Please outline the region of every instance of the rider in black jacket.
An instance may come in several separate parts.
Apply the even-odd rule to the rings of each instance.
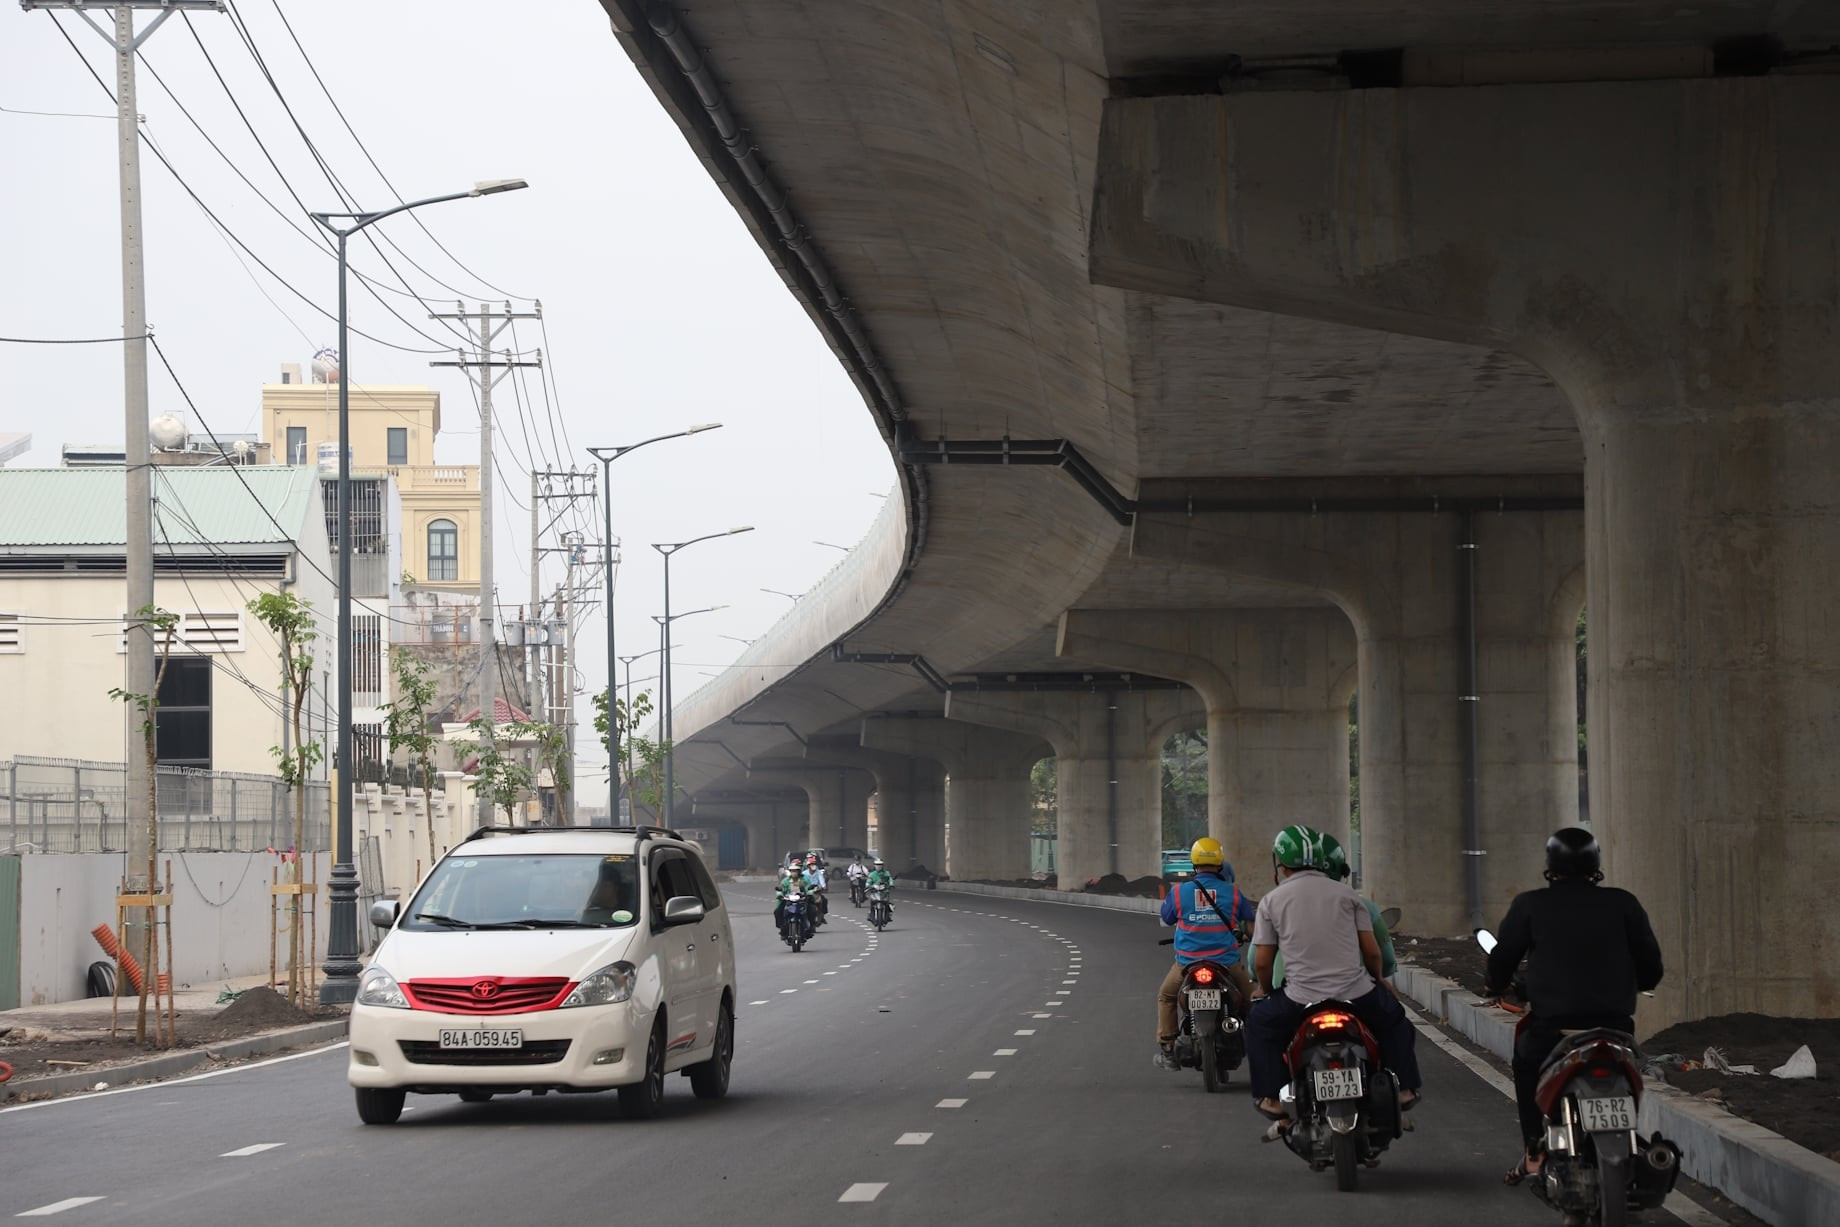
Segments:
[[[1632,1032],[1637,993],[1655,988],[1663,974],[1661,954],[1647,916],[1639,901],[1626,890],[1601,886],[1600,849],[1591,831],[1576,827],[1559,830],[1547,841],[1547,887],[1519,894],[1511,904],[1488,959],[1487,987],[1495,995],[1507,990],[1524,956],[1529,1016],[1517,1035],[1512,1070],[1525,1156],[1505,1177],[1511,1185],[1538,1171],[1543,1160],[1543,1118],[1535,1099],[1540,1067],[1567,1030],[1603,1027]]]

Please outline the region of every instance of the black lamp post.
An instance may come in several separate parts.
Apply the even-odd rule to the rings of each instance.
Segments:
[[[356,213],[316,212],[308,216],[337,239],[338,283],[337,347],[339,364],[337,518],[338,527],[337,688],[339,699],[336,763],[338,773],[334,860],[328,883],[329,915],[327,955],[319,997],[322,1004],[350,1004],[356,995],[360,970],[357,907],[358,877],[353,861],[353,752],[351,642],[351,558],[347,264],[347,237],[387,217],[426,205],[526,188],[524,179],[480,181],[473,189],[405,203],[380,211]]]

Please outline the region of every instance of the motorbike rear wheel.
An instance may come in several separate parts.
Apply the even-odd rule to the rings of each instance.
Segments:
[[[1333,1136],[1332,1145],[1337,1188],[1340,1192],[1352,1192],[1356,1190],[1358,1170],[1358,1141],[1353,1133],[1338,1133]]]
[[[1599,1221],[1602,1227],[1626,1227],[1628,1220],[1627,1189],[1628,1162],[1604,1163],[1600,1160],[1598,1173],[1599,1181]]]
[[[1220,1090],[1225,1080],[1219,1068],[1218,1051],[1215,1033],[1219,1026],[1212,1014],[1202,1014],[1194,1017],[1194,1031],[1199,1044],[1204,1090],[1211,1094]]]

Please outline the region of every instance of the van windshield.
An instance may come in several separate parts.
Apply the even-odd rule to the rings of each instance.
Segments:
[[[604,855],[554,854],[451,856],[441,862],[405,910],[401,927],[409,930],[618,927],[636,924],[640,906],[637,858],[631,853]]]

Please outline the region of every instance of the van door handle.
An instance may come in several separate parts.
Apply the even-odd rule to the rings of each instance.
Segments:
[[[710,935],[709,939],[712,943],[720,941],[720,933],[715,933]]]
[[[696,945],[693,943],[691,943],[686,945],[686,950],[692,952],[696,949]]]

